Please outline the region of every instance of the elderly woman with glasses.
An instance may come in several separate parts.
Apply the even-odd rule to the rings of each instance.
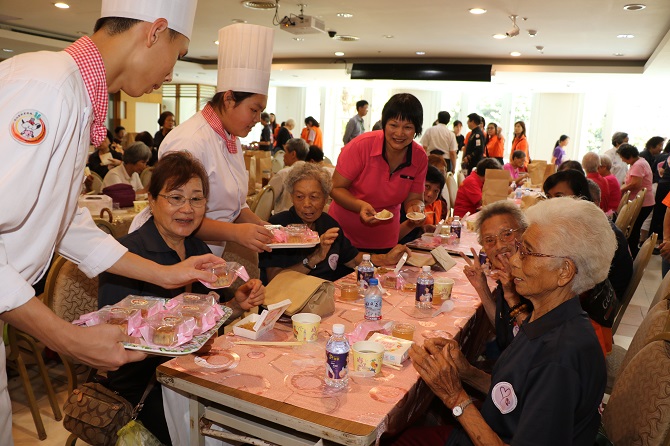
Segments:
[[[172,265],[192,256],[210,253],[208,246],[193,235],[204,218],[209,188],[207,173],[200,162],[187,152],[176,152],[165,155],[155,166],[149,186],[149,201],[152,217],[136,231],[119,240],[131,252],[162,265]],[[206,293],[210,291],[199,283],[176,289],[165,289],[147,282],[127,278],[104,272],[100,277],[99,290],[99,307],[116,304],[128,295],[153,296],[171,298],[183,292]],[[157,366],[170,358],[151,356],[141,362],[128,364],[113,372],[109,372],[107,386],[135,404],[139,401]],[[171,444],[164,413],[160,385],[156,385],[149,394],[139,418],[148,429],[164,444]],[[225,304],[233,309],[231,320],[264,301],[264,288],[258,279],[252,279],[237,289],[233,298]]]
[[[469,364],[461,352],[456,341],[440,338],[427,340],[423,346],[414,345],[409,352],[413,365],[421,377],[452,413],[460,425],[448,433],[443,429],[442,439],[425,443],[453,445],[469,444],[484,445],[521,444],[554,445],[592,445],[600,424],[599,406],[605,389],[606,375],[605,361],[597,339],[577,296],[605,279],[616,247],[616,241],[605,214],[592,202],[566,197],[544,201],[527,210],[528,226],[515,254],[510,259],[511,273],[517,292],[532,301],[533,309],[513,341],[499,358],[491,376]],[[462,382],[487,395],[480,410],[472,404],[472,399],[463,388]],[[407,432],[408,437],[428,439],[430,435]],[[396,444],[404,444],[401,437]]]
[[[337,221],[323,211],[332,186],[331,176],[324,168],[311,163],[303,163],[292,168],[288,174],[284,186],[292,198],[293,206],[288,210],[270,217],[270,223],[285,226],[292,224],[304,224],[310,229],[318,233],[320,237],[320,244],[313,248],[274,250],[268,253],[262,253],[259,257],[259,265],[261,269],[261,277],[266,284],[284,269],[289,269],[328,280],[336,280],[350,273],[355,266],[361,262],[363,253],[356,249],[342,232]],[[397,245],[385,254],[371,254],[371,260],[374,265],[394,265],[409,249],[402,245]]]

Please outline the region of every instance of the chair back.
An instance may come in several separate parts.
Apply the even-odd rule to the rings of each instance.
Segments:
[[[631,235],[632,231],[632,227],[633,227],[640,213],[646,193],[646,188],[643,188],[637,195],[633,202],[633,208],[630,223],[628,230],[625,234],[627,238]]]
[[[107,220],[100,218],[93,218],[94,222],[98,228],[102,230],[102,231],[115,237],[116,237],[115,233],[115,229],[112,223],[111,223]]]
[[[91,171],[91,175],[93,179],[93,181],[91,185],[91,193],[98,195],[100,194],[103,188],[103,180],[100,176],[100,175],[95,172]]]
[[[226,246],[222,258],[227,261],[236,262],[244,266],[250,278],[260,278],[260,272],[258,258],[258,254],[255,252],[235,242],[226,242]]]
[[[262,188],[262,189],[250,207],[250,208],[260,219],[267,222],[272,214],[272,211],[274,207],[274,190],[272,186],[268,185]]]
[[[602,418],[602,422],[609,440],[616,445],[668,446],[670,439],[670,394],[667,390],[670,386],[670,333],[665,332],[658,336],[639,351],[621,373],[615,384]]]
[[[97,310],[98,306],[98,277],[89,279],[74,263],[58,255],[53,263],[47,277],[44,294],[45,304],[59,317],[69,322],[77,319],[82,315]]]
[[[632,213],[634,205],[634,202],[624,203],[624,204],[618,213],[615,223],[616,226],[621,230],[623,234],[627,236],[628,231],[631,224]]]
[[[654,248],[656,244],[657,237],[657,233],[652,233],[643,244],[633,263],[633,274],[621,300],[621,305],[613,324],[612,329],[612,333],[615,334],[627,307],[631,300],[639,284],[651,257]]]
[[[446,184],[449,193],[449,197],[450,207],[453,208],[456,198],[458,188],[458,184],[454,178],[453,173],[449,172],[446,179]]]
[[[670,298],[670,274],[666,274],[658,288],[654,297],[649,307],[652,308],[658,303],[663,300]]]
[[[619,204],[616,211],[617,213],[618,214],[619,214],[624,204],[628,203],[629,195],[630,195],[630,191],[626,191],[622,196]]]
[[[462,170],[458,172],[457,177],[457,186],[460,187],[460,186],[463,182],[465,178],[465,175]]]
[[[140,177],[141,182],[144,188],[148,187],[152,176],[153,168],[154,167],[147,167],[141,172]]]
[[[450,214],[450,210],[453,206],[450,199],[449,189],[446,185],[446,180],[445,182],[445,186],[442,190],[440,197],[445,201],[445,206],[447,216],[451,215]],[[437,220],[439,221],[440,217],[438,216]]]

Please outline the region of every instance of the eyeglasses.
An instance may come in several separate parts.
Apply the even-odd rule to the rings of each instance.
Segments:
[[[519,240],[515,244],[521,260],[528,256],[546,258],[552,258],[567,259],[571,261],[575,267],[575,272],[578,272],[577,266],[574,261],[570,257],[566,256],[561,256],[532,252],[527,249]]]
[[[171,195],[157,194],[166,199],[171,205],[180,207],[184,205],[188,201],[193,208],[205,207],[207,199],[204,197],[195,197],[187,198],[181,195]]]
[[[515,233],[522,230],[519,228],[517,229],[505,229],[500,231],[497,235],[493,236],[487,236],[482,239],[482,245],[490,247],[496,244],[497,240],[499,240],[504,243],[509,243],[515,239]]]

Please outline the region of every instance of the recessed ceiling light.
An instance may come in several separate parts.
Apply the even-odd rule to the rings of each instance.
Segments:
[[[305,39],[301,37],[294,37],[293,40],[298,41],[304,41]]]
[[[472,14],[479,15],[484,14],[488,11],[487,10],[482,8],[472,8],[468,11]]]
[[[416,55],[424,55],[427,54],[423,51],[416,51]]]
[[[217,45],[219,45],[219,40],[215,40],[214,43]]]
[[[614,56],[618,57],[622,57],[625,55],[622,53],[613,53]]]
[[[507,35],[505,34],[494,34],[492,37],[495,39],[501,40],[507,38]]]
[[[247,21],[242,19],[232,19],[231,22],[236,23],[247,23]]]
[[[54,6],[60,9],[67,9],[71,7],[66,3],[60,2],[56,2],[58,3],[54,3]]]
[[[622,39],[631,39],[635,37],[634,35],[630,34],[621,34],[617,35],[617,38]]]
[[[642,4],[628,4],[624,6],[623,9],[627,11],[638,11],[646,8],[646,5]]]
[[[10,53],[14,52],[14,50],[9,48],[3,48],[2,51],[5,52]]]
[[[276,8],[276,3],[273,1],[242,1],[243,6],[251,9],[262,10],[272,10]]]
[[[359,39],[359,37],[350,35],[341,35],[337,34],[333,39],[341,41],[349,42],[358,41]]]
[[[334,53],[336,57],[337,56],[339,57],[344,56],[345,53],[340,51],[338,51]]]
[[[394,36],[392,35],[383,35],[384,38],[389,39],[394,38]]]
[[[342,18],[352,18],[353,16],[354,15],[350,13],[346,13],[342,12],[343,13],[337,13],[336,16]]]
[[[514,57],[518,57],[521,56],[521,53],[516,51],[514,51],[510,53],[510,56]]]

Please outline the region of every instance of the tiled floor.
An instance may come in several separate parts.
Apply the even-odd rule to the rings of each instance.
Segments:
[[[41,382],[34,369],[29,371],[34,377],[32,381],[42,418],[47,434],[47,439],[42,442],[38,439],[32,417],[26,402],[25,394],[18,378],[10,379],[9,385],[10,395],[12,399],[13,425],[13,433],[16,446],[41,445],[39,446],[64,445],[69,433],[63,428],[61,420],[56,422]],[[649,306],[661,282],[661,262],[659,256],[653,256],[636,292],[623,318],[617,333],[614,337],[615,343],[627,348],[635,331],[648,311]],[[67,396],[66,381],[62,365],[56,365],[52,363],[49,368],[59,403],[63,404]],[[85,443],[78,441],[77,445]]]

